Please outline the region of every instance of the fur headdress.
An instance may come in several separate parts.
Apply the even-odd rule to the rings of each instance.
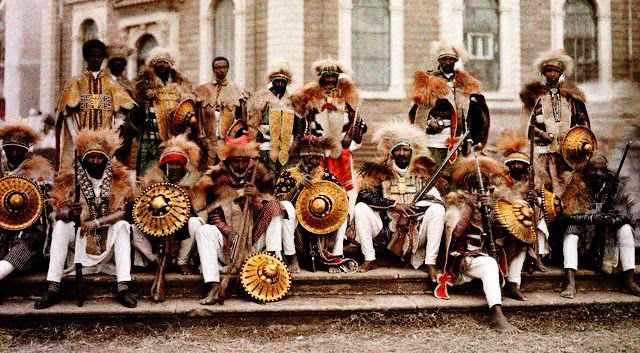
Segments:
[[[529,155],[524,150],[528,144],[528,141],[521,132],[515,129],[505,129],[499,134],[497,144],[498,150],[505,159],[504,161],[505,165],[511,162],[516,161],[529,164]]]
[[[124,59],[126,60],[129,56],[133,54],[133,49],[132,49],[125,45],[126,44],[116,42],[111,44],[107,47],[108,58],[111,59],[117,58]]]
[[[427,135],[414,125],[404,121],[397,120],[386,123],[374,133],[372,139],[377,145],[377,149],[379,154],[383,159],[387,158],[395,147],[402,145],[408,146],[413,151],[412,156],[414,158],[425,156],[430,157],[430,153],[427,147]]]
[[[280,78],[285,80],[288,82],[292,82],[292,70],[289,62],[283,59],[279,59],[271,66],[267,76],[269,83],[276,79]]]
[[[146,65],[152,67],[156,63],[160,61],[164,61],[168,63],[173,68],[175,65],[175,58],[167,48],[159,47],[154,47],[149,53],[149,55],[146,60]]]
[[[0,138],[2,141],[2,146],[6,146],[10,145],[22,147],[28,149],[40,140],[41,140],[41,135],[36,132],[32,129],[26,125],[13,123],[14,124],[5,124],[0,127]]]
[[[237,138],[225,137],[224,141],[220,140],[218,143],[217,152],[219,159],[223,161],[230,157],[238,157],[257,158],[259,154],[259,146],[257,142],[251,141],[247,135]]]
[[[431,43],[430,56],[437,62],[440,58],[447,57],[452,57],[458,60],[463,63],[466,63],[468,59],[468,55],[465,49],[461,47],[443,42],[435,41]]]
[[[567,54],[564,48],[561,49],[553,50],[541,53],[535,61],[534,66],[541,74],[546,67],[552,67],[560,70],[563,74],[567,75],[571,74],[573,70],[574,62],[572,58]]]
[[[94,152],[100,153],[105,155],[109,158],[113,157],[115,152],[122,145],[122,140],[117,130],[111,129],[100,129],[98,130],[86,129],[79,132],[76,139],[76,152],[78,157],[82,159],[89,153]]]
[[[343,65],[337,61],[330,58],[327,59],[315,61],[312,65],[313,72],[319,77],[326,75],[336,74],[341,75],[343,74],[350,75],[350,70]]]
[[[478,156],[481,172],[484,175],[491,181],[492,185],[500,184],[508,180],[508,177],[506,167],[492,158],[484,156]],[[471,157],[461,158],[454,166],[454,169],[452,175],[452,182],[455,187],[459,189],[465,189],[466,184],[469,177],[476,174],[476,168],[475,159]]]
[[[187,138],[186,134],[181,134],[170,139],[162,143],[161,147],[162,151],[160,158],[159,167],[173,159],[174,156],[183,157],[186,162],[185,165],[188,169],[195,170],[200,162],[201,155],[200,154],[200,147],[195,143]]]

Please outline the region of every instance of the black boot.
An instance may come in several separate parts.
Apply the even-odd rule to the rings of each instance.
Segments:
[[[116,295],[116,300],[122,305],[128,308],[135,308],[137,305],[137,300],[134,294],[130,291],[129,286],[127,282],[118,282],[118,289]]]
[[[44,309],[52,306],[56,304],[61,302],[62,298],[59,292],[59,288],[60,284],[56,282],[50,282],[49,288],[45,293],[35,304],[35,309]]]
[[[623,272],[626,289],[630,292],[630,294],[637,296],[640,296],[640,287],[635,283],[634,278],[634,269],[630,269]]]

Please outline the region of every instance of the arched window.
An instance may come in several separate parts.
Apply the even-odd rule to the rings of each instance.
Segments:
[[[496,0],[464,0],[464,38],[469,57],[469,61],[464,68],[471,73],[483,83],[483,86],[486,91],[494,91],[498,90],[500,82],[499,32],[499,19],[498,4]]]
[[[564,46],[569,54],[575,61],[575,70],[574,75],[576,82],[584,82],[598,79],[597,31],[596,11],[592,2],[588,0],[566,0],[564,7],[565,16],[564,21]]]
[[[138,40],[136,46],[137,52],[137,56],[136,60],[138,71],[144,66],[146,60],[149,55],[150,51],[154,48],[158,46],[158,43],[154,36],[150,34],[143,34]]]
[[[98,36],[98,28],[96,22],[92,19],[87,19],[82,22],[82,23],[80,27],[80,39],[82,43],[92,39],[99,39]]]
[[[235,48],[234,36],[235,32],[234,21],[234,4],[232,0],[221,0],[214,3],[213,14],[213,54],[212,58],[220,56],[226,57],[229,61],[230,68],[229,69],[228,78],[232,79],[234,76],[234,68],[235,64],[234,60]]]
[[[358,86],[364,91],[385,91],[389,89],[391,72],[390,63],[390,16],[388,0],[352,0],[352,66]]]

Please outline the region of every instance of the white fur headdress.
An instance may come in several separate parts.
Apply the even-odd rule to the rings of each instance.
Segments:
[[[377,145],[378,152],[383,159],[386,159],[394,148],[400,145],[405,145],[412,149],[412,156],[415,158],[425,156],[430,157],[431,155],[427,147],[427,135],[417,127],[405,121],[398,120],[384,123],[382,128],[378,128],[373,135],[372,139]]]
[[[542,73],[545,67],[550,66],[554,67],[560,70],[563,74],[568,75],[572,73],[574,65],[573,59],[568,55],[563,47],[562,49],[553,50],[541,53],[535,61],[534,66],[538,71],[538,72]]]
[[[437,41],[431,42],[430,57],[437,62],[438,59],[445,57],[452,57],[458,59],[460,62],[465,63],[468,61],[468,55],[466,51],[463,47],[455,45],[448,43]]]
[[[312,65],[313,72],[318,76],[322,76],[324,74],[336,74],[340,75],[345,74],[351,76],[351,71],[339,62],[331,58],[326,58],[326,59],[315,61]]]
[[[292,82],[292,69],[289,62],[283,59],[279,59],[272,64],[269,71],[267,76],[269,81],[270,82],[277,78],[281,78],[286,80],[288,82]]]
[[[161,47],[155,47],[150,51],[148,56],[146,60],[146,65],[153,66],[156,62],[163,61],[167,62],[172,67],[174,67],[176,62],[175,57],[169,49]]]

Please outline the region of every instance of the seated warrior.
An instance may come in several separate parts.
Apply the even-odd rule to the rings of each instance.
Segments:
[[[633,196],[607,167],[607,158],[603,155],[597,155],[591,158],[583,170],[574,174],[572,180],[567,186],[562,198],[565,208],[565,219],[560,221],[568,225],[564,233],[563,248],[565,276],[565,282],[560,295],[566,298],[574,298],[576,294],[575,273],[578,267],[579,253],[587,256],[591,266],[597,267],[601,266],[602,271],[609,274],[621,266],[626,291],[640,297],[640,287],[634,282],[635,255],[634,230],[629,216],[633,205]],[[591,244],[591,248],[587,248],[587,244]]]
[[[65,270],[69,248],[75,248],[74,263],[80,264],[86,268],[86,273],[99,273],[116,274],[117,284],[116,298],[119,303],[128,308],[136,307],[137,302],[129,287],[131,280],[131,260],[130,225],[125,219],[127,204],[132,201],[135,195],[135,181],[131,172],[123,165],[112,157],[122,142],[116,130],[102,130],[84,130],[79,133],[76,142],[76,159],[72,165],[65,165],[56,178],[52,192],[52,203],[58,218],[52,231],[49,266],[47,277],[49,285],[43,297],[35,303],[36,309],[44,309],[61,301],[60,284],[63,273],[70,272]]]
[[[174,184],[182,188],[188,194],[192,208],[192,214],[187,225],[177,232],[173,237],[180,242],[177,257],[177,263],[180,273],[186,275],[194,273],[189,266],[189,262],[194,245],[196,231],[205,222],[195,214],[202,207],[203,199],[197,190],[197,183],[201,176],[198,168],[200,160],[200,149],[198,145],[188,139],[184,133],[165,141],[161,146],[162,152],[158,163],[155,168],[149,169],[140,182],[142,191],[153,184],[166,182]],[[155,244],[134,225],[133,229],[134,235],[134,241],[133,245],[138,251],[135,255],[142,255],[142,258],[136,258],[135,265],[143,264],[149,260],[158,262],[157,255],[153,248]]]
[[[295,210],[290,202],[276,200],[273,194],[274,175],[258,160],[259,152],[258,144],[249,140],[247,135],[235,139],[228,137],[226,142],[220,141],[217,150],[220,163],[210,168],[201,179],[199,184],[206,194],[208,218],[208,222],[196,232],[196,241],[202,267],[202,271],[205,283],[211,284],[211,289],[205,298],[200,303],[204,305],[222,304],[226,298],[226,288],[220,288],[220,266],[232,263],[235,256],[247,256],[240,251],[232,254],[231,249],[239,249],[244,245],[237,242],[245,236],[250,236],[253,252],[266,251],[282,259],[282,251],[288,261],[290,271],[294,273],[299,271],[294,242],[294,231],[296,224]],[[243,228],[243,219],[245,214],[250,215],[248,229]],[[243,209],[246,203],[248,209]],[[238,234],[244,230],[245,234]]]
[[[319,181],[329,181],[339,185],[340,184],[333,174],[322,166],[322,162],[325,157],[325,153],[332,148],[333,144],[331,140],[321,140],[314,138],[310,138],[300,143],[297,153],[300,161],[296,166],[288,169],[281,174],[276,183],[275,190],[275,196],[280,200],[288,202],[294,206],[300,193],[304,188],[313,187],[313,184]],[[320,258],[326,258],[325,265],[329,266],[329,272],[339,272],[337,266],[341,265],[343,257],[343,243],[345,239],[347,225],[348,225],[346,218],[335,233],[335,241],[333,252],[320,254]],[[307,231],[303,227],[298,228],[303,238],[308,236]]]
[[[250,138],[260,143],[261,156],[264,163],[278,176],[289,162],[291,153],[294,149],[300,137],[298,130],[299,120],[295,115],[287,88],[292,79],[291,67],[288,62],[283,60],[278,62],[273,66],[268,74],[268,78],[270,82],[270,87],[255,93],[247,102],[249,133]]]
[[[0,176],[17,176],[31,179],[39,185],[42,193],[46,195],[53,179],[54,171],[49,161],[40,156],[30,153],[29,149],[41,139],[41,135],[37,133],[25,125],[19,124],[6,124],[0,127],[0,138],[2,142],[2,155],[0,165]],[[34,224],[21,231],[0,230],[0,281],[15,271],[22,272],[30,270],[43,260],[42,256],[46,235],[46,225],[44,221],[45,217],[41,217]]]
[[[504,257],[498,254],[499,263],[495,258],[488,255],[491,245],[488,239],[484,239],[488,231],[484,229],[480,207],[491,207],[492,196],[479,193],[479,182],[474,159],[466,158],[459,161],[454,167],[452,181],[457,190],[445,196],[446,210],[445,221],[445,234],[448,247],[445,264],[445,276],[452,276],[446,280],[454,285],[465,283],[475,279],[481,279],[487,302],[492,311],[492,325],[497,331],[508,332],[518,331],[515,327],[508,323],[502,311],[501,284],[500,286],[501,273],[505,273],[503,265],[499,267],[498,263],[504,264]],[[496,161],[488,157],[478,157],[484,186],[488,189],[489,185],[498,185],[504,182],[505,174],[504,168]]]
[[[414,199],[427,183],[431,173],[436,167],[426,146],[426,135],[416,127],[407,123],[393,123],[377,131],[374,136],[382,161],[365,164],[360,172],[361,183],[354,214],[356,234],[356,240],[360,245],[365,261],[358,271],[363,272],[376,268],[377,264],[374,241],[385,246],[401,258],[407,259],[415,269],[424,265],[434,283],[437,277],[436,261],[444,228],[444,218],[445,210],[439,192],[435,186],[416,200]]]

